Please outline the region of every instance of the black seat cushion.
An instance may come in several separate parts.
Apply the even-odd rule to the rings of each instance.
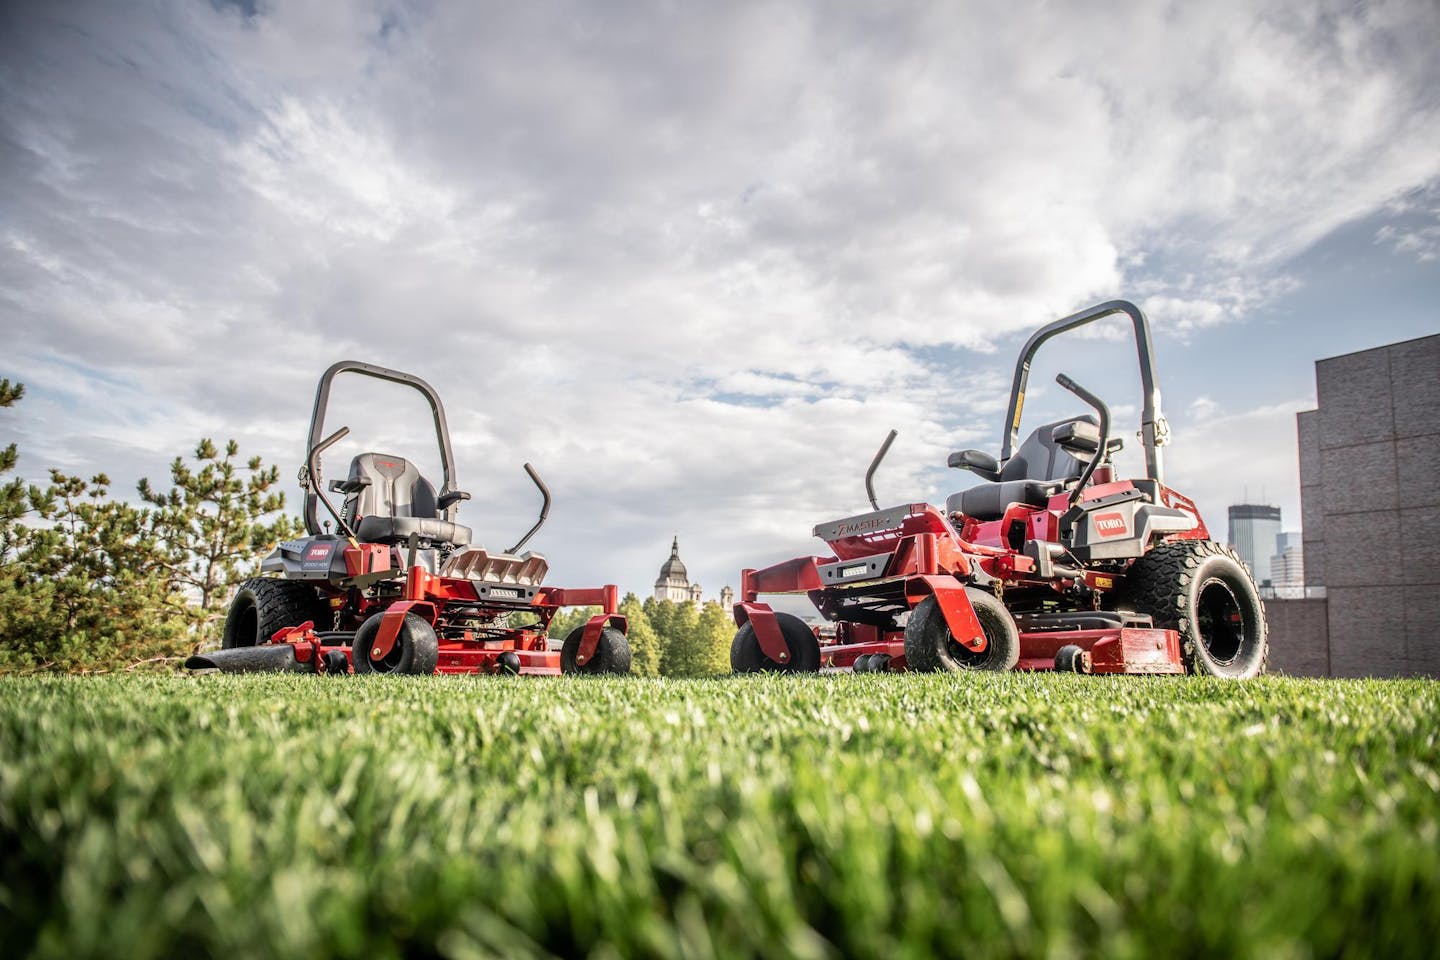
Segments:
[[[413,532],[423,540],[435,542],[446,542],[461,546],[470,545],[472,534],[470,527],[434,518],[366,516],[361,518],[356,529],[358,539],[365,542],[378,543],[405,543]]]
[[[947,511],[980,520],[999,520],[1011,503],[1024,503],[1034,506],[1045,506],[1050,496],[1062,490],[1066,481],[1078,478],[1084,468],[1084,462],[1073,456],[1053,439],[1056,428],[1077,421],[1094,425],[1094,418],[1087,415],[1044,424],[1036,428],[1003,466],[998,482],[985,482],[947,498]]]
[[[1049,496],[1060,489],[1061,484],[1056,482],[1031,480],[1015,480],[1013,481],[987,482],[952,495],[947,499],[946,508],[948,513],[962,513],[969,517],[982,520],[1000,519],[1010,504],[1019,502],[1039,507],[1047,505]]]

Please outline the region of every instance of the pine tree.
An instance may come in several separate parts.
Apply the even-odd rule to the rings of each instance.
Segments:
[[[143,500],[157,508],[150,516],[150,530],[163,551],[166,578],[197,598],[203,630],[221,617],[221,607],[232,588],[257,573],[259,559],[280,541],[298,536],[304,531],[296,519],[283,513],[285,494],[277,489],[278,467],[265,467],[257,455],[240,467],[237,463],[238,443],[229,440],[222,457],[212,440],[202,439],[193,452],[200,469],[193,469],[179,456],[171,464],[172,489],[165,494],[154,489],[147,478],[139,480],[138,491]]]
[[[9,482],[0,487],[0,670],[59,669],[89,671],[176,660],[203,639],[203,632],[232,583],[252,571],[257,552],[299,529],[295,521],[283,515],[267,523],[262,518],[283,508],[283,496],[271,490],[278,471],[263,468],[257,458],[249,462],[249,477],[241,477],[234,464],[235,443],[228,444],[223,460],[207,440],[196,451],[205,466],[193,472],[178,458],[171,470],[178,488],[162,496],[142,480],[139,493],[157,509],[153,511],[110,498],[110,479],[101,472],[88,480],[52,470],[47,488]],[[21,397],[24,387],[0,380],[0,407],[10,406]],[[14,467],[14,445],[0,451],[0,466]],[[187,604],[187,593],[193,593],[201,604]]]
[[[126,503],[109,499],[109,478],[102,473],[88,480],[51,470],[49,487],[28,491],[29,505],[41,523],[20,527],[15,555],[0,583],[0,667],[14,669],[104,670],[148,660],[168,660],[179,656],[187,648],[193,616],[180,593],[165,577],[163,550],[148,529],[148,512]]]
[[[16,523],[30,510],[26,486],[22,480],[15,478],[0,485],[0,564],[5,564],[10,560],[16,547]],[[10,408],[24,396],[24,385],[20,383],[12,384],[7,378],[0,381],[0,408]],[[18,457],[16,444],[12,442],[0,451],[0,476],[15,468]]]

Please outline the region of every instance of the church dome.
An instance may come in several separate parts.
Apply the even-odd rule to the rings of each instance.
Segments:
[[[678,553],[678,535],[672,543],[672,552],[670,558],[660,567],[659,581],[675,580],[688,583],[688,572],[684,563],[680,559]]]

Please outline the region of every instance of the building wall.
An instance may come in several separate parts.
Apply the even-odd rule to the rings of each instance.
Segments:
[[[1433,558],[1433,545],[1440,541],[1440,337],[1436,335],[1316,362],[1317,410],[1298,414],[1303,525],[1307,585],[1324,585],[1328,601],[1327,642],[1331,672],[1337,676],[1440,675],[1440,566]]]
[[[1269,672],[1295,676],[1318,677],[1329,676],[1331,672],[1326,599],[1274,599],[1264,601],[1269,632],[1270,655]]]
[[[1321,483],[1318,410],[1297,413],[1297,424],[1300,478],[1302,544],[1305,557],[1305,580],[1307,587],[1321,587],[1325,585],[1323,560],[1324,554],[1324,527],[1323,488]]]

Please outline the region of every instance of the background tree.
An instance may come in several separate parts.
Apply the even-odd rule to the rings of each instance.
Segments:
[[[730,613],[717,601],[707,601],[701,611],[697,625],[698,664],[704,675],[728,674],[730,670],[730,651],[736,628]]]
[[[633,592],[625,594],[618,611],[628,619],[628,637],[632,654],[632,673],[639,676],[658,676],[660,672],[661,654],[661,641],[646,613],[643,605]]]
[[[202,641],[211,624],[219,620],[231,588],[257,572],[259,560],[280,541],[304,534],[298,519],[284,514],[285,494],[277,489],[278,467],[265,467],[258,456],[238,465],[238,443],[228,440],[223,457],[209,438],[200,440],[193,455],[199,469],[193,469],[179,456],[171,463],[172,488],[164,494],[154,489],[147,477],[140,480],[137,489],[143,501],[157,508],[150,516],[150,531],[162,552],[162,567],[171,583],[192,594],[197,602]]]
[[[552,619],[547,633],[547,637],[562,640],[575,628],[583,625],[592,617],[600,613],[602,608],[595,606],[560,609]]]
[[[664,632],[659,631],[662,642],[661,672],[667,677],[693,677],[706,675],[708,671],[704,649],[699,628],[699,613],[693,603],[687,601],[678,603],[666,600],[658,602],[658,607],[666,613]]]
[[[662,656],[663,662],[663,650],[671,630],[671,624],[674,618],[675,610],[675,604],[671,601],[662,601],[650,596],[643,601],[642,608],[652,628],[661,642]]]
[[[178,457],[171,469],[177,487],[162,496],[141,480],[140,494],[155,510],[111,499],[109,478],[101,472],[88,480],[51,470],[49,486],[42,488],[13,480],[0,485],[0,670],[104,670],[177,660],[197,645],[234,582],[253,572],[259,553],[300,529],[293,518],[273,515],[283,508],[284,496],[272,489],[278,473],[252,458],[243,472],[233,463],[238,451],[232,440],[222,458],[208,440],[195,450],[202,467],[192,471]],[[10,407],[23,395],[23,386],[0,380],[0,407]],[[0,451],[0,474],[14,467],[17,458],[13,443]]]
[[[37,522],[18,527],[13,557],[0,581],[0,667],[11,669],[57,669],[87,671],[178,657],[187,647],[194,617],[181,593],[165,576],[164,554],[148,527],[148,512],[109,498],[109,478],[101,473],[88,481],[51,470],[49,487],[27,491],[27,505]]]
[[[24,516],[29,507],[26,484],[17,477],[0,484],[0,565],[8,564],[17,545],[15,541],[17,521]],[[12,384],[7,378],[0,381],[0,408],[9,408],[22,398],[25,386],[21,383]],[[12,442],[0,452],[0,477],[15,467],[18,456],[16,444]]]

